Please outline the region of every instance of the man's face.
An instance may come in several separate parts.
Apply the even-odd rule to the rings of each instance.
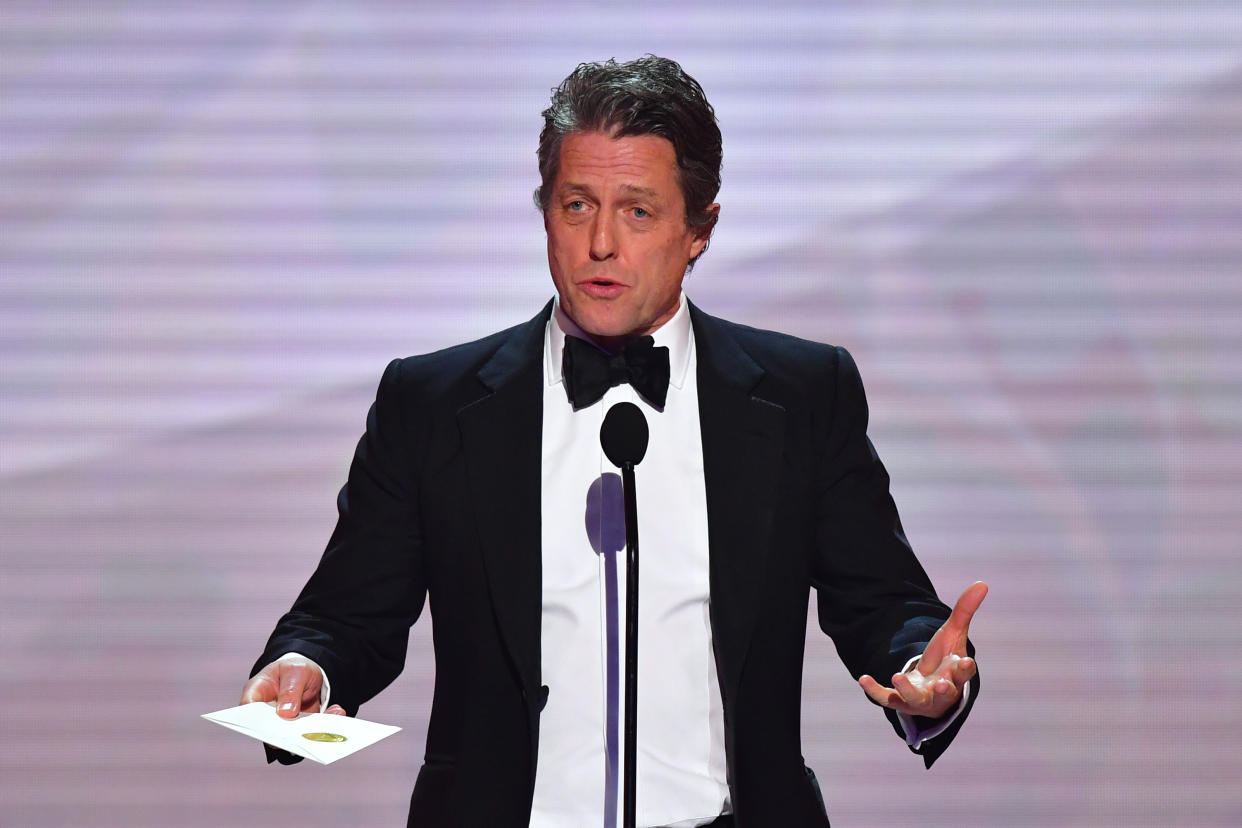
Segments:
[[[652,135],[613,138],[598,132],[568,134],[561,143],[558,172],[544,217],[550,270],[563,308],[579,327],[606,347],[616,347],[633,338],[653,332],[676,313],[687,263],[705,248],[711,227],[691,228],[686,224],[684,199],[680,188],[673,145],[667,139]]]

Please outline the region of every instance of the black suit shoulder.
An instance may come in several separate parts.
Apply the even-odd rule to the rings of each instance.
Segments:
[[[381,384],[381,392],[387,387],[403,402],[442,403],[460,408],[481,397],[523,367],[537,366],[545,327],[551,311],[550,301],[538,314],[525,322],[469,342],[427,353],[395,359],[389,364]]]
[[[752,390],[757,396],[788,408],[801,408],[811,401],[830,403],[844,385],[852,402],[863,402],[861,383],[856,364],[847,349],[842,346],[814,341],[781,332],[763,329],[711,316],[694,308],[702,335],[696,339],[696,347],[707,350],[707,359],[721,365],[737,366],[746,358],[762,372],[759,384]],[[736,349],[732,355],[728,355],[729,349]]]
[[[472,381],[480,371],[512,337],[515,333],[530,323],[523,323],[472,341],[421,354],[411,355],[394,359],[390,364],[394,384],[403,389],[417,388],[423,393],[437,396],[449,392],[464,379]]]
[[[795,372],[801,369],[830,366],[834,364],[844,349],[839,346],[801,338],[787,333],[759,328],[715,317],[710,318],[732,337],[749,355],[766,368],[772,369],[783,368]]]

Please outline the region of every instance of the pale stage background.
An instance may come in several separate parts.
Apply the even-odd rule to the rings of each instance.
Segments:
[[[818,772],[836,825],[1237,825],[1242,819],[1237,767],[1242,755],[1242,561],[1242,16],[1236,2],[1146,2],[499,3],[40,3],[15,1],[0,7],[0,774],[0,824],[16,826],[400,825],[421,755],[433,672],[427,618],[414,631],[406,674],[363,714],[407,730],[336,767],[264,767],[258,746],[197,717],[235,702],[251,660],[313,566],[334,521],[333,500],[387,359],[444,346],[528,319],[550,295],[539,215],[531,205],[539,115],[550,90],[578,61],[654,53],[676,57],[706,86],[726,136],[722,223],[687,290],[709,312],[850,347],[863,370],[873,408],[872,436],[889,466],[910,539],[945,596],[982,577],[993,587],[975,626],[985,693],[956,745],[930,774],[899,743],[813,630],[804,685],[805,758]]]

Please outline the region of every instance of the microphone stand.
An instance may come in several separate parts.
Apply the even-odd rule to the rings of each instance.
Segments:
[[[638,648],[638,586],[639,582],[638,531],[634,463],[627,461],[622,467],[623,486],[625,509],[626,546],[625,683],[624,716],[625,723],[624,746],[624,762],[625,772],[623,793],[624,811],[624,828],[635,828],[636,790],[636,743]]]
[[[643,458],[648,447],[649,431],[645,417],[637,406],[628,401],[613,406],[606,415],[601,430],[601,444],[608,459],[622,470],[625,513],[626,547],[625,689],[624,710],[625,728],[624,741],[623,828],[635,828],[636,812],[636,738],[638,679],[638,589],[639,577],[638,554],[638,524],[634,468]]]

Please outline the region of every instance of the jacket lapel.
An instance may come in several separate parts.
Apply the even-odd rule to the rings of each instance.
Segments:
[[[728,704],[733,700],[757,617],[776,504],[776,489],[783,447],[785,408],[760,396],[758,388],[766,373],[735,341],[723,323],[689,305],[695,335],[702,444],[709,530],[711,618],[722,691]],[[477,374],[486,393],[457,412],[480,537],[489,592],[503,640],[527,694],[539,694],[542,589],[541,534],[542,345],[551,308],[550,302],[535,318],[517,328]]]
[[[543,381],[542,358],[545,326],[551,311],[551,302],[535,318],[518,327],[477,374],[488,393],[459,410],[457,414],[482,549],[487,582],[498,628],[529,700],[540,686],[541,576],[541,449]]]
[[[717,655],[719,678],[726,705],[733,701],[758,613],[776,503],[776,491],[783,446],[785,411],[782,406],[762,398],[757,392],[766,372],[741,348],[721,321],[706,315],[690,304],[697,357],[700,418],[709,531],[711,616],[713,640]]]

